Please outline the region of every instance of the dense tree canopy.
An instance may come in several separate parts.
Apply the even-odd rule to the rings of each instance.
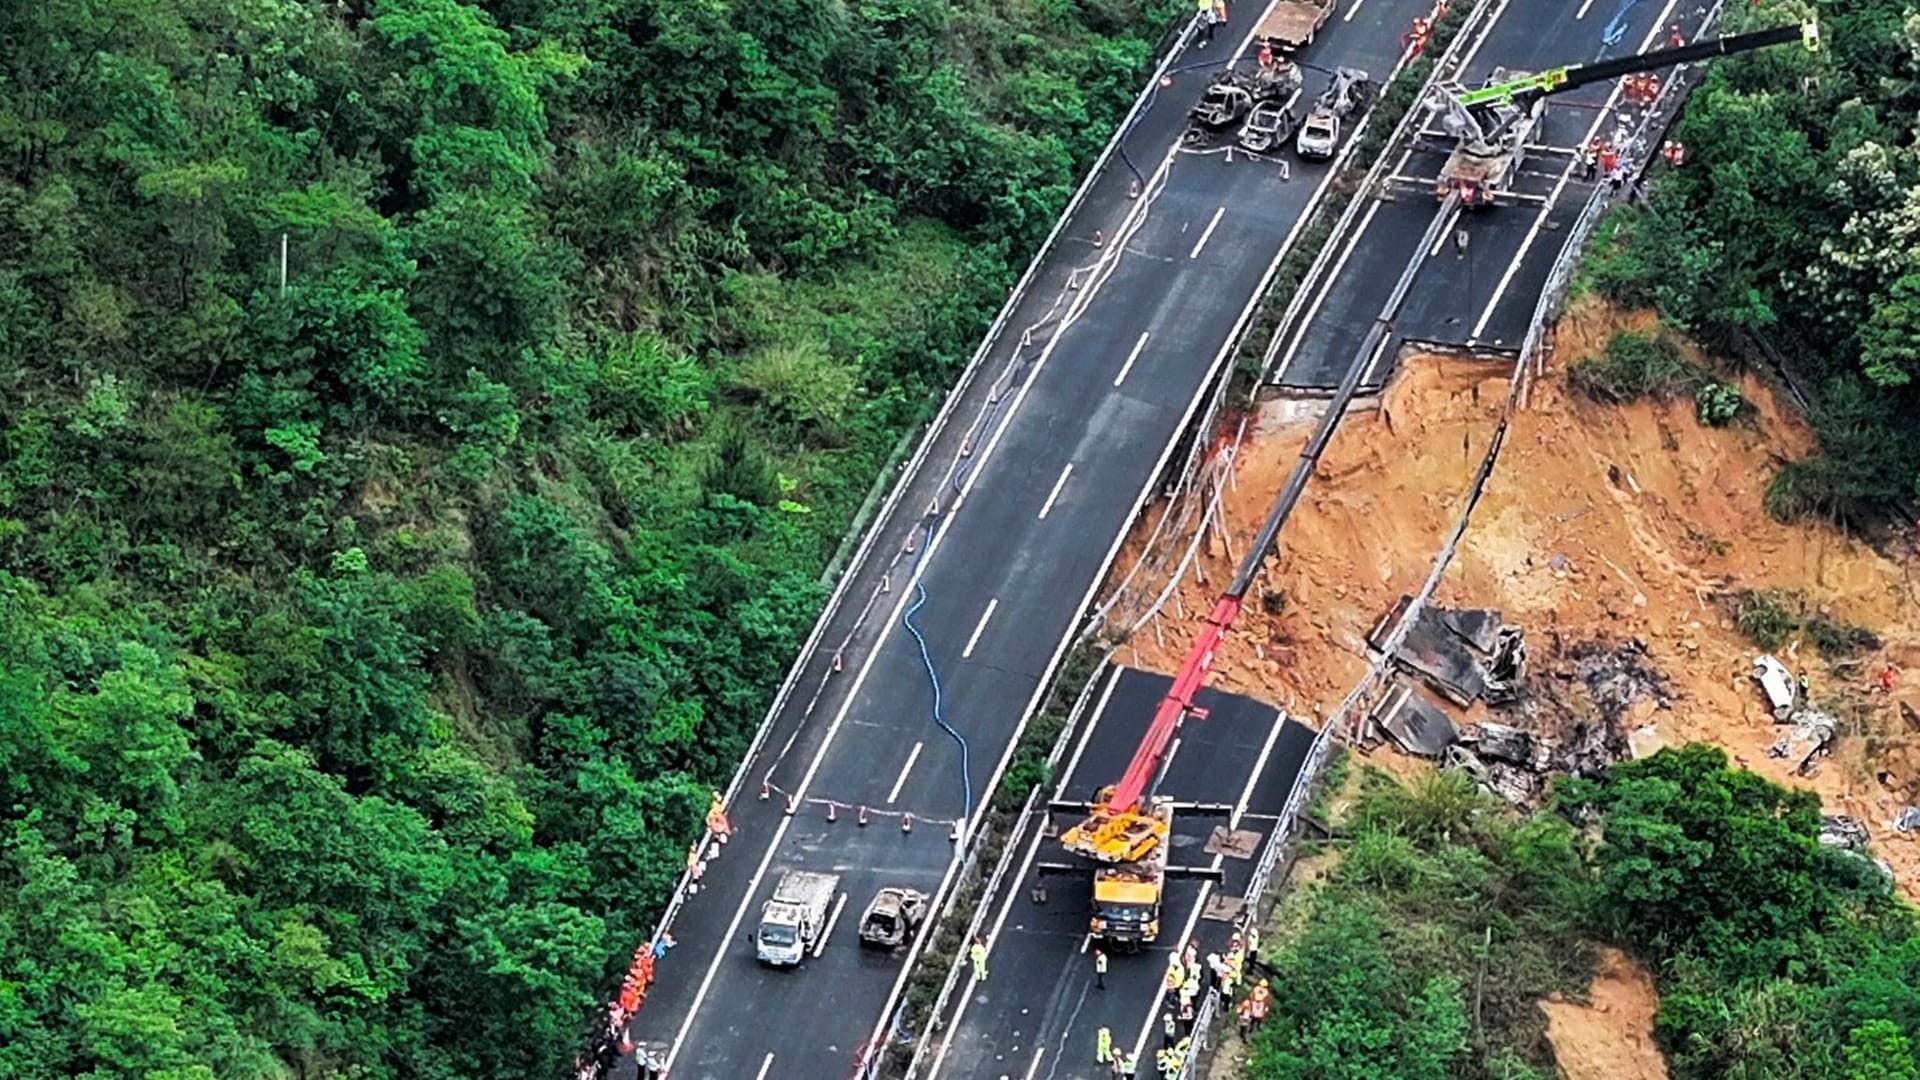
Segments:
[[[559,1069],[625,953],[648,932],[712,786],[731,770],[822,594],[816,579],[891,446],[927,409],[1131,95],[1177,5],[1095,0],[1073,5],[884,0],[673,4],[652,0],[49,0],[0,5],[0,785],[0,1074],[9,1077],[538,1077]]]
[[[1603,781],[1566,781],[1555,807],[1521,819],[1453,773],[1430,776],[1406,789],[1374,773],[1338,823],[1337,860],[1324,880],[1287,901],[1270,947],[1274,1011],[1251,1041],[1248,1080],[1293,1080],[1345,1076],[1395,1080],[1449,1077],[1532,1080],[1555,1075],[1539,1000],[1585,990],[1593,942],[1617,944],[1653,967],[1661,997],[1655,1028],[1676,1080],[1875,1080],[1920,1074],[1920,927],[1877,867],[1857,854],[1820,845],[1820,800],[1737,769],[1714,747],[1694,745],[1615,765]]]
[[[1867,517],[1920,492],[1920,441],[1911,437],[1920,411],[1920,176],[1920,62],[1920,20],[1899,0],[1765,0],[1727,8],[1733,30],[1819,16],[1823,49],[1775,48],[1712,62],[1673,134],[1688,150],[1684,166],[1661,173],[1652,187],[1653,213],[1621,211],[1585,272],[1592,283],[1618,300],[1656,306],[1670,318],[1714,344],[1751,354],[1755,340],[1771,344],[1812,393],[1821,450],[1779,474],[1767,496],[1777,515],[1814,512]]]

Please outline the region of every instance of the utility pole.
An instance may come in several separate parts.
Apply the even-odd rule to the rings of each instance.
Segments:
[[[281,239],[280,252],[280,281],[279,290],[282,297],[286,294],[288,283],[288,266],[289,234],[283,231]]]

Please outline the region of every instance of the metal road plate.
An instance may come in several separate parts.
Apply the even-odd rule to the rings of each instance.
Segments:
[[[1210,896],[1202,911],[1202,917],[1209,920],[1225,922],[1237,922],[1246,909],[1246,903],[1243,897],[1223,895],[1216,893]]]
[[[1261,833],[1243,830],[1230,830],[1224,826],[1215,826],[1203,850],[1208,854],[1219,855],[1242,859],[1252,858],[1262,840]]]

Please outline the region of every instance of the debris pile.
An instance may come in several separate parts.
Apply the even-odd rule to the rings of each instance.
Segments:
[[[1767,756],[1774,758],[1783,758],[1794,762],[1793,773],[1799,777],[1811,774],[1814,761],[1831,750],[1838,728],[1838,719],[1828,714],[1809,710],[1794,714],[1788,722],[1786,732],[1767,749]]]
[[[1486,789],[1518,805],[1537,805],[1554,775],[1598,776],[1612,763],[1629,756],[1627,731],[1653,711],[1669,709],[1672,700],[1663,676],[1651,663],[1646,644],[1638,639],[1581,641],[1563,649],[1557,634],[1551,635],[1550,667],[1539,678],[1528,679],[1529,655],[1522,629],[1502,622],[1498,610],[1424,607],[1393,657],[1404,673],[1371,715],[1370,740],[1388,739],[1406,754],[1434,759],[1471,775]],[[1408,603],[1404,597],[1368,636],[1376,648],[1384,644],[1386,628],[1396,623]],[[1483,707],[1491,716],[1459,724],[1424,688],[1470,714]]]

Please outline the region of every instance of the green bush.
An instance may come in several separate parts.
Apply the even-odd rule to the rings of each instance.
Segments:
[[[1709,382],[1699,388],[1695,396],[1697,417],[1704,426],[1722,427],[1731,423],[1745,405],[1744,399],[1736,387],[1717,382]]]
[[[1695,376],[1694,371],[1667,335],[1621,332],[1612,336],[1601,356],[1581,358],[1570,367],[1569,376],[1574,385],[1596,401],[1613,404],[1622,404],[1648,397],[1666,397]]]
[[[1793,608],[1796,599],[1790,594],[1780,590],[1740,591],[1731,599],[1736,628],[1758,647],[1769,651],[1778,649],[1800,625]]]

